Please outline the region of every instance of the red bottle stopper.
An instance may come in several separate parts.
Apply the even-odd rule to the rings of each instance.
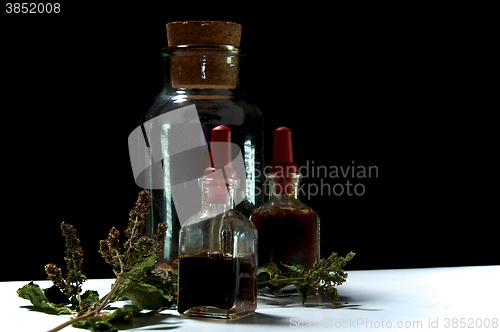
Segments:
[[[270,172],[285,176],[289,173],[298,173],[298,166],[294,162],[293,154],[292,137],[292,132],[289,128],[285,127],[280,127],[274,130],[274,160],[270,170]]]
[[[290,129],[286,127],[279,127],[274,132],[274,160],[269,172],[274,173],[274,189],[277,194],[291,194],[295,188],[294,180],[287,175],[298,172],[298,167],[294,162],[292,140],[292,133]]]
[[[236,171],[232,167],[232,149],[231,130],[227,127],[222,125],[215,127],[212,131],[211,143],[210,158],[210,165],[205,171],[205,175],[212,173],[219,169],[221,169],[223,177],[232,179],[236,178]]]
[[[220,125],[212,130],[210,157],[210,166],[204,171],[205,178],[212,179],[209,186],[208,203],[213,204],[224,204],[228,202],[229,196],[226,179],[236,179],[236,172],[232,167],[232,154],[231,131],[228,127]]]
[[[212,130],[211,145],[211,160],[215,168],[229,167],[230,168],[232,167],[231,138],[231,131],[228,127],[220,125],[216,127]]]

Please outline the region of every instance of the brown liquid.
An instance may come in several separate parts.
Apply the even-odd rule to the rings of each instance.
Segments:
[[[204,251],[198,255],[189,257],[181,256],[179,260],[179,281],[178,312],[183,313],[191,308],[204,306],[215,307],[224,310],[228,310],[234,307],[238,308],[246,303],[251,303],[256,304],[256,283],[255,274],[256,272],[254,255],[248,254],[236,258],[228,257],[220,253],[211,253]]]
[[[269,262],[274,262],[282,271],[287,272],[281,265],[280,262],[285,263],[289,261],[297,262],[302,265],[307,269],[312,267],[319,257],[317,245],[318,239],[317,225],[314,211],[308,210],[302,210],[291,208],[276,208],[269,211],[256,212],[252,216],[252,222],[256,227],[258,231],[258,260],[259,266]]]

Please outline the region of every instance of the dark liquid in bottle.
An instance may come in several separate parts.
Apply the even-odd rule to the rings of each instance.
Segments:
[[[317,224],[314,211],[308,210],[303,210],[291,208],[276,208],[269,211],[262,211],[254,213],[251,220],[258,230],[258,260],[259,266],[269,262],[274,262],[282,271],[287,272],[279,263],[291,261],[296,262],[302,265],[307,269],[312,267],[314,263],[318,261],[319,255],[317,246],[318,240]]]
[[[245,255],[235,258],[219,253],[210,253],[205,251],[195,256],[181,256],[179,260],[179,283],[178,311],[182,313],[194,307],[209,306],[218,308],[224,310],[228,310],[234,307],[239,307],[246,302],[256,304],[256,298],[255,259],[253,255]]]

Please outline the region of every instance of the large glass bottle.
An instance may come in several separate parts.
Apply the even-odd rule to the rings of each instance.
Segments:
[[[189,21],[167,23],[168,48],[163,52],[166,64],[166,80],[165,87],[155,99],[153,104],[143,119],[143,123],[158,116],[188,105],[195,105],[204,133],[204,137],[190,137],[189,139],[200,141],[200,145],[211,141],[210,133],[214,127],[224,124],[232,130],[233,143],[239,145],[244,160],[246,172],[246,182],[240,184],[235,193],[239,198],[246,197],[236,208],[248,218],[255,207],[262,203],[264,194],[260,188],[264,182],[263,117],[259,109],[253,105],[242,100],[239,89],[238,74],[239,70],[241,25],[229,22],[205,21]],[[168,160],[163,160],[162,166],[164,189],[153,189],[151,209],[146,225],[146,231],[154,232],[158,223],[167,222],[167,233],[163,251],[159,258],[160,264],[175,268],[178,255],[178,237],[180,226],[179,220],[172,197],[173,176],[177,183],[193,179],[196,173],[202,173],[208,163],[208,154],[200,154],[199,164],[193,165],[183,174],[172,174]],[[171,137],[182,135],[173,124],[165,124],[157,131],[158,136],[149,140],[158,143],[166,156],[172,150]],[[197,213],[198,204],[192,204],[192,214]]]
[[[190,316],[199,316],[232,319],[254,313],[256,308],[257,293],[256,282],[256,262],[257,232],[253,224],[244,216],[234,209],[234,197],[239,181],[236,177],[236,173],[230,166],[225,168],[225,173],[213,167],[206,168],[205,175],[199,182],[202,192],[202,210],[186,222],[181,228],[179,245],[178,286],[178,312]],[[214,132],[222,131],[222,135],[227,134],[230,129],[224,126],[215,127]],[[216,162],[212,164],[217,167]]]
[[[279,263],[295,262],[301,264],[307,269],[312,267],[314,263],[320,262],[320,220],[316,212],[304,203],[300,201],[299,186],[302,176],[298,171],[298,167],[293,161],[291,130],[285,127],[280,127],[274,131],[274,162],[266,176],[269,183],[269,200],[255,210],[251,217],[251,221],[257,228],[259,237],[258,256],[259,267],[269,262],[276,263],[282,272],[290,272]],[[296,294],[294,286],[279,285],[271,286],[259,291],[259,294],[275,297],[281,297]]]

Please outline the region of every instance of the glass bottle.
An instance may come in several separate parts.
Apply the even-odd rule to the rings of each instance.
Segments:
[[[253,224],[244,216],[234,209],[234,196],[240,180],[236,178],[234,170],[230,167],[225,169],[225,174],[213,167],[209,167],[205,172],[205,176],[199,180],[202,193],[202,210],[186,222],[181,228],[179,245],[178,286],[178,312],[190,316],[196,316],[233,319],[254,313],[256,308],[257,291],[256,282],[256,262],[257,232]],[[214,128],[212,137],[215,137],[217,131],[230,131],[225,125]],[[211,162],[216,167],[217,163]]]
[[[142,123],[166,113],[188,105],[195,105],[205,137],[190,137],[200,141],[200,145],[210,141],[211,129],[223,124],[231,129],[233,142],[239,146],[245,163],[246,181],[235,190],[239,203],[235,208],[248,218],[255,207],[262,203],[264,196],[261,187],[264,183],[263,117],[261,111],[255,106],[242,100],[238,76],[241,52],[239,48],[241,32],[241,25],[230,22],[206,21],[189,21],[167,23],[168,46],[163,53],[166,65],[164,89],[158,94],[149,110],[142,119]],[[164,189],[153,189],[151,209],[146,224],[146,231],[151,233],[155,231],[158,223],[167,222],[167,232],[163,251],[159,258],[159,264],[167,268],[175,268],[177,264],[180,221],[171,195],[173,182],[168,160],[162,162]],[[172,149],[171,138],[176,135],[180,135],[175,125],[166,124],[156,131],[161,133],[150,140],[162,145],[161,149],[167,154]],[[175,174],[175,178],[184,181],[198,178],[197,174],[202,174],[208,163],[208,154],[201,153],[198,164],[194,165],[183,174]],[[198,204],[192,204],[191,214],[197,213]]]
[[[257,227],[259,239],[258,256],[259,267],[270,262],[276,263],[281,272],[290,272],[279,263],[295,262],[301,264],[307,269],[312,267],[314,263],[320,262],[320,219],[316,212],[300,200],[299,191],[299,186],[302,176],[298,171],[298,166],[294,164],[290,128],[280,127],[274,131],[274,162],[266,177],[269,184],[269,200],[255,210],[251,217],[251,222]],[[265,290],[260,290],[259,294],[274,297],[281,297],[296,294],[295,286],[280,285],[276,286],[268,286]]]

